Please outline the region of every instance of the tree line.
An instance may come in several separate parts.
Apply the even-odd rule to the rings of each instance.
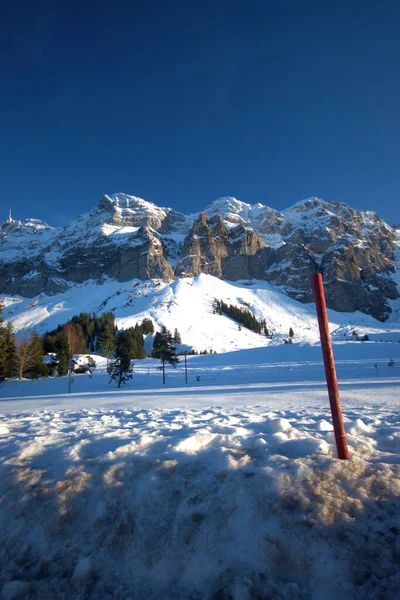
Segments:
[[[45,353],[54,355],[58,366],[58,375],[65,375],[68,371],[68,362],[74,354],[83,354],[89,352],[102,352],[107,358],[107,365],[114,354],[120,354],[122,348],[124,354],[131,360],[145,358],[144,339],[145,335],[154,333],[154,325],[151,319],[146,319],[132,327],[119,331],[116,325],[114,312],[106,312],[99,316],[94,313],[81,313],[73,318],[68,322],[43,335],[43,345]]]
[[[34,330],[29,337],[17,341],[9,322],[6,326],[2,317],[2,308],[0,304],[0,380],[15,376],[19,378],[26,377],[34,378],[58,374],[59,376],[66,375],[72,367],[71,360],[74,355],[101,351],[107,358],[107,368],[112,380],[116,380],[119,386],[130,376],[132,360],[145,358],[144,341],[145,336],[154,333],[154,323],[148,318],[132,327],[119,331],[116,325],[114,312],[106,312],[99,316],[94,313],[81,313],[66,323],[41,336]],[[165,326],[155,336],[151,356],[162,361],[163,379],[165,384],[165,363],[175,366],[179,361],[176,352],[176,346],[182,343],[181,336],[176,327],[173,335]],[[51,356],[52,360],[46,364],[42,361],[45,354]],[[93,359],[88,359],[89,369],[96,365]],[[75,371],[80,372],[85,369],[80,366]]]
[[[239,324],[239,328],[242,325],[248,329],[260,334],[270,337],[270,334],[265,319],[259,320],[253,315],[251,311],[245,308],[230,304],[229,305],[222,300],[214,299],[213,314],[225,315],[231,318]]]

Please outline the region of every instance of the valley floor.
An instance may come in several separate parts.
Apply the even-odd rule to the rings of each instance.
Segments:
[[[5,383],[0,389],[0,588],[3,598],[100,599],[291,599],[397,599],[400,586],[400,344],[339,344],[335,350],[351,459],[345,462],[337,460],[319,347],[292,345],[201,357],[190,357],[187,386],[182,364],[169,372],[165,388],[154,360],[137,361],[134,380],[120,391],[110,385],[100,357],[94,377],[74,376],[71,395],[67,394],[67,378]]]

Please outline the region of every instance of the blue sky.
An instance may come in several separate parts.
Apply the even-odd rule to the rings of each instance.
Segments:
[[[96,205],[103,193],[126,192],[184,212],[198,211],[221,195],[232,195],[250,203],[260,202],[281,210],[310,195],[347,203],[354,207],[375,210],[390,223],[400,223],[400,115],[400,3],[396,1],[321,2],[302,0],[141,2],[116,0],[55,1],[2,0],[0,26],[0,203],[3,218],[11,205],[15,217],[37,217],[57,226]]]

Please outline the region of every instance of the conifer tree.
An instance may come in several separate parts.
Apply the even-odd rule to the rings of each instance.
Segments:
[[[31,365],[29,369],[29,373],[35,378],[42,376],[48,375],[48,370],[47,366],[43,363],[43,343],[41,338],[37,332],[33,331],[29,341],[29,352],[31,359]]]
[[[293,327],[290,327],[289,332],[289,337],[292,338],[294,337],[294,332],[292,328]]]
[[[131,365],[131,341],[129,335],[123,335],[127,332],[123,331],[117,336],[116,344],[115,357],[110,363],[108,369],[110,376],[110,381],[116,381],[118,388],[127,381],[133,377]]]
[[[6,377],[10,377],[15,374],[16,370],[15,367],[16,349],[16,345],[11,323],[8,323],[5,328],[4,334],[5,340],[5,347],[4,362],[3,362],[5,374]]]
[[[176,327],[174,331],[173,341],[177,344],[182,344],[182,341],[181,336]]]
[[[0,381],[12,375],[14,371],[15,347],[15,342],[12,330],[10,323],[5,327],[3,318],[1,316],[3,308],[0,304]]]
[[[142,325],[143,335],[152,334],[154,333],[154,326],[153,322],[150,318],[146,318],[142,321]]]
[[[68,371],[69,361],[71,357],[71,354],[67,335],[64,329],[63,329],[58,333],[55,345],[56,352],[57,368],[58,375],[61,376],[67,375]]]
[[[165,363],[171,364],[174,368],[179,363],[179,359],[177,357],[171,332],[163,325],[159,333],[158,331],[155,336],[151,356],[154,358],[160,359],[162,364],[163,384],[166,382],[165,371]]]
[[[108,368],[109,361],[115,349],[116,345],[114,326],[112,323],[108,323],[102,334],[101,333],[98,339],[98,344],[99,348],[105,352],[107,359],[107,366]]]

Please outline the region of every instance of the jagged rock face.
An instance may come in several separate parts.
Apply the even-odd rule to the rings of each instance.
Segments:
[[[173,278],[173,272],[172,268],[164,256],[162,246],[158,239],[142,226],[138,231],[125,241],[123,245],[115,244],[106,236],[97,239],[90,245],[78,245],[66,250],[59,261],[60,271],[65,278],[76,283],[80,283],[88,279],[88,272],[93,279],[100,279],[105,276],[122,281],[127,281],[135,278],[142,279],[158,278],[167,280]]]
[[[182,258],[175,269],[175,276],[195,276],[201,273],[209,274],[220,278],[222,275],[222,261],[228,254],[229,241],[228,234],[224,221],[219,216],[215,216],[208,220],[206,213],[201,213],[200,217],[196,220],[191,230],[185,238],[182,250]]]
[[[184,215],[168,208],[161,208],[136,197],[118,194],[103,197],[98,207],[70,222],[64,229],[57,230],[37,220],[9,221],[0,226],[0,293],[15,294],[29,297],[60,292],[72,285],[91,279],[102,281],[106,276],[123,282],[133,279],[166,279],[194,276],[205,273],[228,280],[264,279],[301,302],[312,302],[311,274],[317,269],[323,270],[328,307],[340,311],[360,310],[384,321],[390,313],[390,301],[400,295],[392,275],[395,270],[394,263],[399,246],[399,233],[380,219],[376,213],[355,210],[341,203],[327,203],[317,198],[308,199],[281,213],[261,204],[249,205],[232,198],[220,198],[198,215]]]

